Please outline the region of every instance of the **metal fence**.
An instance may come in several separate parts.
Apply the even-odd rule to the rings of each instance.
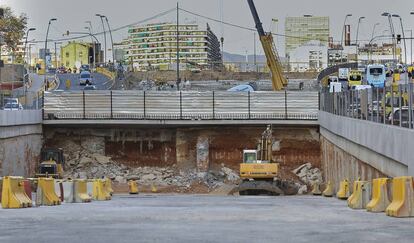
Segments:
[[[371,88],[360,90],[348,90],[341,92],[334,92],[334,90],[325,90],[321,93],[320,98],[321,110],[338,115],[343,116],[380,123],[393,125],[413,129],[413,124],[414,110],[413,106],[414,96],[414,83],[407,83],[409,84],[396,85],[383,88]]]
[[[13,104],[17,98],[18,107],[14,107],[13,110],[15,109],[32,110],[41,109],[42,105],[42,92],[36,92],[26,91],[23,89],[16,89],[12,91],[0,91],[0,109],[10,109],[10,105],[9,103],[13,102]]]
[[[227,92],[223,91],[197,92],[168,92],[146,91],[98,91],[45,92],[43,115],[44,119],[131,119],[184,120],[240,120],[269,119],[318,120],[318,92],[289,91],[281,92]]]

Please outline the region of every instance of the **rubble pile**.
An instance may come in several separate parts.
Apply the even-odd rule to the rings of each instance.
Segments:
[[[292,172],[297,175],[300,179],[306,185],[300,184],[298,194],[303,194],[307,192],[308,190],[307,185],[311,185],[316,182],[318,183],[322,183],[322,174],[319,168],[313,168],[311,163],[306,163],[293,170]]]
[[[118,183],[125,183],[129,180],[136,180],[139,184],[146,185],[173,186],[190,188],[193,183],[202,183],[211,188],[215,188],[226,183],[233,184],[237,183],[239,179],[238,173],[234,172],[233,170],[222,165],[219,170],[207,172],[199,172],[195,169],[191,169],[184,171],[178,170],[175,166],[165,167],[143,167],[131,168],[120,163],[116,163],[109,157],[96,153],[90,154],[80,149],[80,152],[72,151],[68,153],[64,176],[67,178],[96,178],[107,177]]]

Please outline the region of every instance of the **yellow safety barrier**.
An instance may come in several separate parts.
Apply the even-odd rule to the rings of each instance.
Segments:
[[[151,192],[155,193],[159,192],[158,191],[157,187],[153,184],[151,186]]]
[[[58,180],[55,179],[54,182],[54,186],[56,194],[57,194],[61,201],[62,203],[64,200],[64,195],[63,180],[60,179]]]
[[[60,205],[61,203],[59,198],[55,191],[54,183],[54,179],[52,178],[38,178],[38,182],[37,197],[36,204],[39,205],[52,206],[56,205]]]
[[[110,200],[111,198],[110,192],[106,190],[105,185],[106,181],[103,179],[95,179],[93,182],[93,194],[92,198],[95,200],[101,201],[106,200]]]
[[[91,202],[91,198],[87,193],[87,180],[83,179],[78,179],[74,180],[74,202],[77,203],[82,203]]]
[[[320,183],[318,182],[314,182],[312,186],[313,188],[311,193],[314,195],[321,195],[322,193],[320,190]]]
[[[2,198],[1,203],[3,208],[23,208],[30,207],[32,206],[32,202],[28,196],[26,195],[23,182],[23,177],[19,177],[7,176],[3,178],[2,193]]]
[[[390,201],[388,195],[388,182],[391,180],[388,178],[376,178],[378,179],[373,179],[372,188],[372,198],[370,202],[368,203],[366,207],[368,212],[384,212],[390,203]]]
[[[128,181],[129,190],[129,194],[138,194],[138,185],[136,181],[135,180],[132,180]]]
[[[353,187],[353,191],[352,195],[348,198],[347,203],[348,201],[348,206],[353,209],[365,209],[367,204],[370,200],[371,190],[371,183],[367,181],[354,181]]]
[[[386,213],[388,216],[399,217],[410,217],[414,216],[414,199],[413,180],[413,176],[404,176],[402,177],[397,177],[393,179],[392,184],[393,182],[392,189],[392,201],[390,205],[386,209]]]
[[[113,192],[112,186],[112,182],[111,179],[107,178],[103,179],[105,180],[104,185],[106,191],[112,196]]]
[[[322,194],[324,195],[322,196],[328,197],[332,197],[334,193],[334,188],[332,183],[330,182],[332,181],[328,181],[326,185],[326,187]]]
[[[344,180],[340,182],[340,187],[336,195],[338,199],[348,199],[350,193],[349,188],[349,183],[347,179]]]

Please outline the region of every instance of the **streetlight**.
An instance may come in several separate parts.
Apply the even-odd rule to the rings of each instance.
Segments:
[[[48,23],[47,34],[46,32],[45,47],[45,51],[44,49],[45,55],[45,63],[46,73],[48,70],[48,66],[46,60],[47,55],[48,57],[47,49],[48,35],[50,26],[53,21],[57,21],[57,19],[55,18],[51,18]]]
[[[395,62],[396,56],[396,48],[395,33],[393,24],[391,14],[387,12],[385,12],[380,15],[386,17],[387,17],[389,22],[391,34],[392,35],[393,47],[393,58]]]
[[[106,32],[103,20],[104,16],[100,14],[96,14],[95,16],[99,17],[101,21],[104,35],[104,49],[105,47],[104,54],[104,63],[106,63],[106,57],[107,45],[106,36]]]
[[[380,23],[376,23],[373,27],[372,35],[371,36],[371,40],[373,38],[375,33],[376,27],[376,26],[380,25]]]
[[[341,55],[341,63],[343,59],[343,53],[344,47],[343,42],[345,31],[345,26],[347,19],[347,18],[352,16],[352,14],[347,14],[345,17],[342,31],[341,40],[341,48],[342,46]]]
[[[112,35],[112,33],[109,23],[108,18],[106,16],[102,16],[105,18],[108,28],[110,34],[111,42],[112,57],[113,63],[114,68],[115,66],[115,61],[114,46]]]
[[[24,50],[24,62],[27,63],[26,53],[27,45],[28,40],[29,32],[32,31],[36,30],[36,28],[29,28],[26,33],[26,36]]]
[[[399,18],[401,26],[402,35],[404,42],[404,51],[405,59],[405,63],[407,63],[407,59],[406,44],[405,35],[404,31],[403,22],[401,16],[397,14],[393,14],[392,17]]]
[[[358,22],[356,36],[356,43],[355,41],[356,49],[356,62],[358,62],[358,40],[359,30],[360,24],[363,19],[365,19],[365,17],[359,17]]]

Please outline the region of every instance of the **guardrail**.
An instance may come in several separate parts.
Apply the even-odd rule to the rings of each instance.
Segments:
[[[82,91],[62,92],[56,91],[54,92],[45,92],[44,101],[43,118],[47,120],[54,119],[119,119],[168,120],[260,120],[264,119],[279,120],[318,120],[318,92],[291,91],[277,92],[213,92],[168,92],[146,91]]]
[[[116,76],[115,72],[112,72],[105,68],[101,67],[97,67],[96,70],[96,72],[100,73],[108,77],[109,79],[114,80]]]

